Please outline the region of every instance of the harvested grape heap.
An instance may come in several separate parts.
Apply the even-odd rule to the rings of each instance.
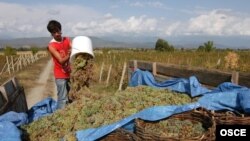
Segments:
[[[90,83],[93,78],[93,66],[94,62],[92,57],[88,54],[77,54],[73,62],[72,72],[71,75],[70,79],[71,83],[71,88],[69,93],[69,97],[70,101],[73,101],[78,99],[81,97],[82,93],[83,92],[88,92],[86,88],[87,86],[87,89],[90,85]],[[82,91],[81,90],[81,89],[85,89],[86,91]],[[80,91],[81,91],[81,93],[79,93]]]
[[[187,120],[172,119],[168,119],[166,120],[162,120],[159,122],[155,124],[147,124],[145,127],[145,131],[150,133],[153,134],[165,137],[181,138],[188,139],[186,138],[201,136],[205,131],[206,130],[202,127],[202,123],[200,122],[192,122],[192,121],[187,119]]]
[[[100,92],[94,92],[98,89],[102,88],[103,86],[91,84],[90,88],[90,82],[93,77],[93,66],[94,62],[92,58],[85,54],[79,54],[75,59],[73,63],[73,67],[71,77],[71,88],[69,96],[72,102],[63,109],[58,110],[49,116],[43,117],[27,125],[21,127],[25,132],[24,140],[39,141],[50,141],[62,139],[62,138],[73,141],[76,140],[74,133],[79,130],[83,130],[89,128],[94,128],[113,123],[138,112],[139,111],[148,107],[159,105],[173,105],[184,104],[192,102],[191,98],[185,94],[177,93],[162,89],[156,89],[148,86],[128,87],[123,91],[111,92],[104,91]]]
[[[22,127],[29,135],[30,140],[42,141],[47,140],[58,140],[68,135],[73,135],[75,131],[89,128],[98,127],[109,124],[113,123],[133,114],[145,108],[157,105],[176,105],[190,103],[191,99],[188,95],[179,93],[177,93],[162,89],[157,89],[147,86],[139,86],[137,87],[129,87],[123,91],[119,91],[115,93],[102,93],[102,94],[90,92],[89,93],[85,93],[80,90],[81,98],[67,106],[63,109],[59,110],[52,114],[48,116],[39,119],[35,121],[28,125]]]

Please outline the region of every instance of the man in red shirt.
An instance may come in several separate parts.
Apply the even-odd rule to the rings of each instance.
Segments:
[[[55,81],[57,88],[57,109],[60,109],[65,107],[65,106],[68,102],[68,94],[70,89],[69,85],[70,75],[70,70],[71,72],[69,61],[71,50],[71,42],[69,37],[62,37],[61,26],[60,22],[59,22],[55,20],[50,20],[47,26],[47,29],[51,34],[53,38],[49,43],[48,45],[48,49],[52,57],[54,65],[54,73]]]

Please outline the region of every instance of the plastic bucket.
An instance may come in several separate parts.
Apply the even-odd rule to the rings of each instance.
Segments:
[[[75,37],[72,41],[72,49],[70,58],[70,62],[72,62],[75,58],[77,54],[86,53],[93,57],[94,59],[94,55],[92,46],[92,42],[90,38],[85,36],[79,36]]]

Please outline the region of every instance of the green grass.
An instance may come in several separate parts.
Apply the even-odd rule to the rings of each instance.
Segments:
[[[100,50],[104,53],[95,53],[95,71],[94,69],[95,76],[95,83],[99,80],[102,63],[104,63],[104,68],[102,76],[102,81],[105,82],[108,74],[109,67],[112,63],[112,68],[111,72],[110,83],[113,87],[118,88],[120,81],[122,73],[123,65],[126,62],[130,60],[141,60],[153,62],[158,62],[168,64],[172,64],[193,67],[197,67],[211,69],[215,69],[223,71],[228,72],[236,71],[246,73],[250,73],[250,51],[235,51],[239,57],[238,63],[238,67],[234,69],[226,68],[224,59],[228,52],[229,51],[223,50],[224,51],[206,52],[185,51],[167,52],[157,52],[153,50],[125,50],[119,49],[121,50],[112,50],[111,48],[108,52],[107,49]],[[125,85],[128,83],[128,79],[127,72],[126,73],[124,81]]]

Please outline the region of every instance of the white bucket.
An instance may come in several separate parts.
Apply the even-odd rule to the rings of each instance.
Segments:
[[[92,42],[90,38],[85,36],[79,36],[75,37],[72,41],[72,49],[70,58],[70,62],[72,62],[75,58],[75,57],[77,54],[86,53],[90,55],[94,58],[94,55],[92,46]]]

